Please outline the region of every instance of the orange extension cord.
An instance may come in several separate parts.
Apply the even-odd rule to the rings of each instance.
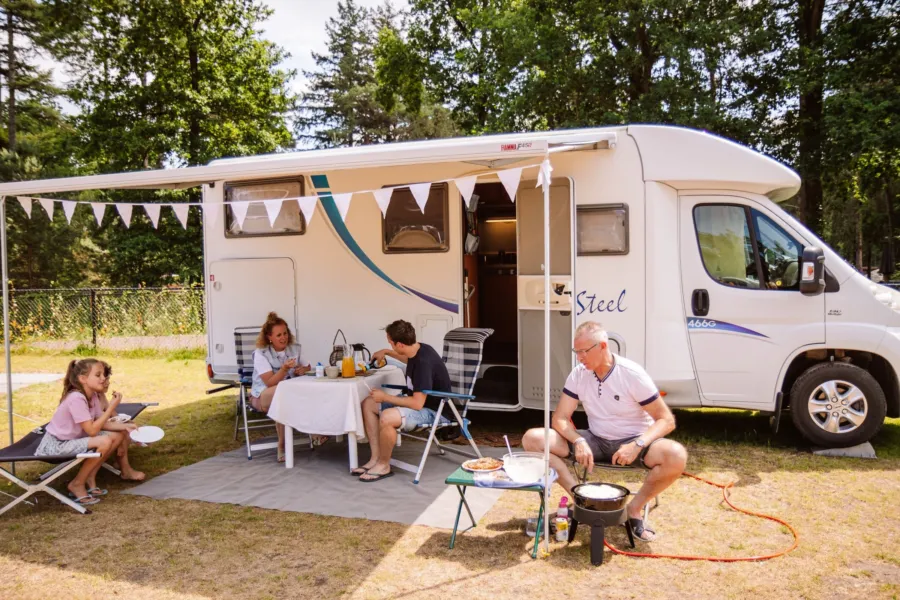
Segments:
[[[790,548],[774,554],[761,556],[743,557],[715,557],[680,555],[659,554],[631,552],[620,550],[611,545],[608,541],[604,541],[606,547],[614,553],[626,556],[646,558],[665,558],[681,560],[723,562],[734,562],[763,561],[785,555],[798,547],[799,543],[799,534],[790,524],[776,517],[739,508],[730,501],[728,490],[737,482],[733,481],[726,484],[720,484],[689,473],[685,471],[682,475],[721,489],[724,500],[729,507],[738,512],[779,523],[788,528],[793,536],[794,541]]]

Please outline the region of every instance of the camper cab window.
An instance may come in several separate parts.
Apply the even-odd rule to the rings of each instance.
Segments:
[[[387,210],[382,220],[383,232],[383,250],[385,254],[402,253],[446,252],[449,248],[448,235],[448,187],[446,183],[432,185],[423,214],[409,188],[398,188],[394,190]]]
[[[629,250],[628,223],[628,210],[627,205],[621,204],[597,205],[579,206],[576,213],[577,231],[577,252],[578,256],[627,254]]]
[[[720,284],[732,287],[786,291],[799,289],[799,269],[803,247],[770,219],[756,210],[748,207],[732,205],[700,205],[694,208],[694,222],[703,263],[709,275]]]
[[[230,205],[226,208],[225,231],[226,238],[239,238],[286,235],[300,235],[305,233],[306,224],[296,199],[283,202],[279,213],[272,226],[263,201],[287,198],[297,198],[303,195],[301,180],[285,180],[287,181],[267,182],[225,185],[225,202],[250,201],[243,224],[239,224]]]

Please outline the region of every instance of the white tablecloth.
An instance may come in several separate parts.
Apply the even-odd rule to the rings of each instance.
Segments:
[[[268,414],[270,418],[305,433],[328,435],[356,434],[360,438],[366,436],[361,411],[361,402],[369,393],[369,388],[374,389],[386,384],[402,385],[406,382],[403,373],[398,367],[387,366],[366,377],[359,376],[349,379],[332,379],[307,376],[294,378],[280,382],[277,387]]]

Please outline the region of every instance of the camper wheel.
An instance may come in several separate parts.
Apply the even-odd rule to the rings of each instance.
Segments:
[[[886,416],[886,400],[883,390],[873,376],[865,370],[854,365],[838,362],[819,363],[809,368],[796,380],[791,389],[791,413],[792,421],[806,439],[816,445],[828,448],[848,447],[863,443],[874,437],[881,427]]]

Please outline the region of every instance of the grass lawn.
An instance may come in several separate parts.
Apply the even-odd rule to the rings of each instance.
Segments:
[[[178,500],[159,501],[115,493],[130,486],[101,471],[100,482],[112,492],[88,516],[80,516],[43,494],[39,506],[21,506],[0,518],[0,599],[128,597],[153,599],[176,598],[548,598],[898,598],[900,589],[900,419],[890,419],[873,443],[880,458],[875,461],[823,458],[809,454],[786,417],[778,436],[770,436],[766,418],[745,412],[680,410],[675,435],[690,451],[688,471],[722,482],[737,480],[731,500],[742,507],[779,516],[800,530],[801,546],[790,555],[761,563],[719,563],[629,558],[608,554],[602,568],[589,565],[586,531],[570,546],[554,543],[548,556],[534,561],[528,556],[529,540],[522,532],[525,518],[536,511],[533,494],[505,493],[474,530],[461,535],[454,550],[448,550],[449,530]],[[133,449],[134,463],[152,477],[239,446],[232,439],[234,393],[206,394],[205,364],[197,355],[183,351],[170,356],[136,352],[105,356],[114,366],[112,389],[122,392],[126,401],[160,402],[143,413],[138,422],[164,427],[167,437],[154,447]],[[763,555],[791,545],[791,537],[783,526],[732,512],[723,503],[718,489],[683,478],[666,491],[651,519],[662,537],[644,549],[660,553],[731,556]],[[62,384],[30,386],[15,393],[16,433],[23,434],[52,415]],[[497,433],[518,433],[544,422],[540,412],[473,413],[473,431],[480,440],[497,439]],[[64,372],[70,355],[28,352],[12,356],[14,372]],[[608,536],[618,547],[624,547],[624,529]],[[1,413],[0,438],[7,444],[6,413]],[[636,486],[638,479],[616,475],[608,479]],[[19,468],[19,476],[35,476],[39,468]],[[2,491],[19,493],[4,483]]]

